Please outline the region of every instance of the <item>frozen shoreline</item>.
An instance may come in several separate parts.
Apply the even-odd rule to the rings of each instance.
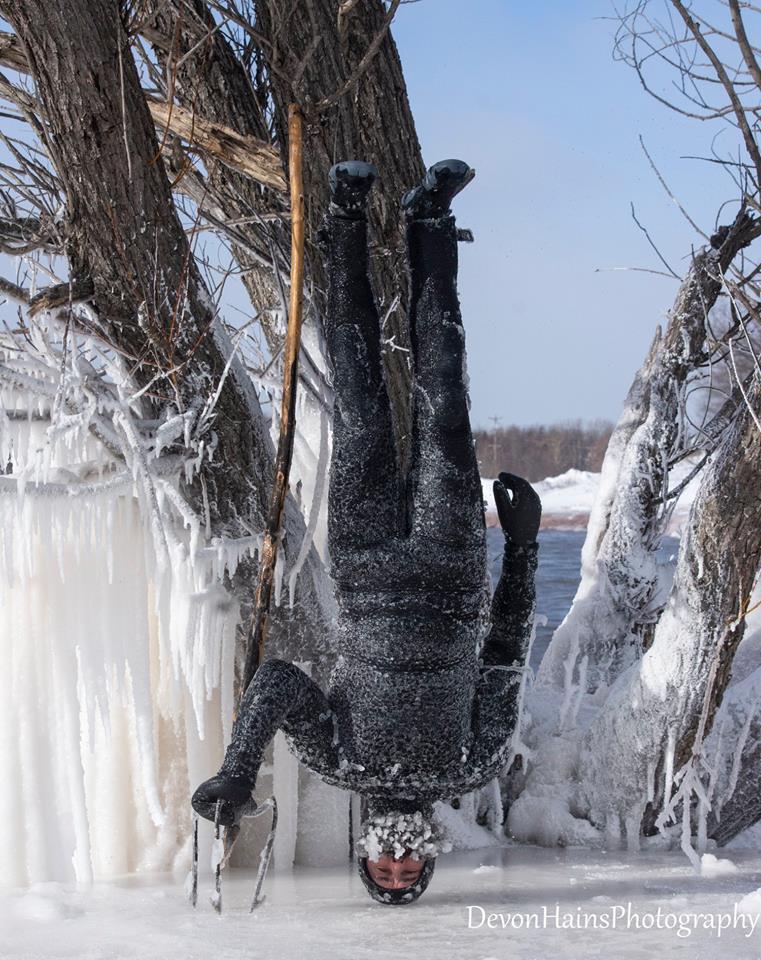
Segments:
[[[576,848],[552,849],[514,844],[443,856],[429,892],[413,907],[393,909],[369,901],[351,867],[307,868],[271,875],[266,882],[267,901],[252,917],[247,913],[254,871],[233,870],[223,888],[225,911],[219,919],[208,904],[209,880],[202,882],[196,913],[184,899],[183,888],[163,875],[134,876],[88,888],[46,883],[0,900],[3,960],[79,960],[208,958],[230,960],[254,957],[292,959],[308,953],[312,960],[361,960],[378,957],[379,947],[397,946],[399,957],[421,960],[521,960],[538,957],[629,958],[652,956],[655,950],[673,949],[677,956],[696,958],[720,951],[736,960],[748,960],[761,954],[761,921],[750,933],[752,915],[741,910],[761,902],[761,896],[747,897],[761,886],[761,853],[748,850],[720,850],[719,857],[731,859],[737,869],[698,876],[680,851],[604,852]],[[696,913],[743,917],[719,932],[684,917]],[[679,914],[691,931],[680,936],[668,923],[679,924]],[[602,928],[602,916],[619,917],[614,927]],[[477,925],[484,915],[504,918]]]

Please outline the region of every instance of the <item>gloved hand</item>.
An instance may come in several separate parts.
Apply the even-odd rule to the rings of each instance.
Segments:
[[[498,479],[494,481],[493,490],[500,523],[504,533],[513,542],[520,545],[525,545],[535,541],[538,533],[541,519],[541,501],[538,495],[527,480],[507,472],[501,472]],[[509,489],[512,494],[512,501],[507,493]]]
[[[252,789],[249,785],[217,774],[200,785],[193,794],[191,802],[193,808],[200,816],[213,822],[215,818],[217,801],[221,801],[220,805],[219,822],[222,826],[231,826],[239,822],[242,816],[256,811],[256,803],[252,796]]]

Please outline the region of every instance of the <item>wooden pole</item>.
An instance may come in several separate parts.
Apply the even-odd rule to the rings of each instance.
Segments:
[[[288,319],[284,354],[285,362],[279,438],[275,466],[275,478],[264,532],[252,625],[248,638],[241,691],[244,695],[259,664],[263,661],[279,535],[287,490],[294,442],[297,381],[303,310],[304,252],[305,235],[304,198],[302,170],[303,150],[303,117],[301,109],[296,103],[289,106],[289,168],[291,211],[291,268]]]

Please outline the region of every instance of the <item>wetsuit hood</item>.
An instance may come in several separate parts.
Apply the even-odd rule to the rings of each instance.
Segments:
[[[389,889],[381,886],[372,879],[367,868],[367,857],[360,857],[357,861],[360,878],[371,897],[377,902],[388,905],[405,905],[413,902],[421,896],[429,884],[435,868],[435,858],[426,859],[420,875],[413,885],[398,889]]]
[[[357,861],[360,878],[372,898],[380,903],[400,905],[412,902],[420,897],[427,887],[433,874],[437,854],[451,850],[451,845],[444,836],[434,816],[432,805],[408,799],[369,797],[366,816],[356,843]],[[424,861],[423,868],[417,880],[411,886],[399,889],[388,889],[376,883],[370,875],[367,866],[368,860],[376,860],[386,852],[398,859],[411,853],[413,858]]]

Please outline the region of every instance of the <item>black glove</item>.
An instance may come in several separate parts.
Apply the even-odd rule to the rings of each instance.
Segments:
[[[224,826],[231,826],[238,823],[243,815],[253,813],[257,806],[253,798],[251,786],[243,782],[227,778],[218,774],[201,784],[194,793],[191,801],[193,809],[202,817],[214,822],[216,817],[216,804],[220,801],[219,823]]]
[[[541,518],[541,500],[528,481],[510,473],[502,472],[494,483],[493,490],[500,523],[504,533],[512,542],[524,546],[535,541],[539,530]],[[508,494],[509,489],[512,493],[512,502]]]

